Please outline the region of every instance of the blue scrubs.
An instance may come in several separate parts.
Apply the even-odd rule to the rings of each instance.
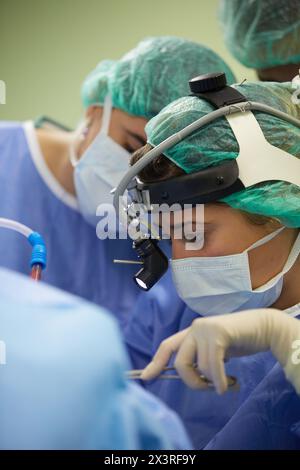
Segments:
[[[295,450],[300,450],[300,397],[296,392],[292,385],[286,380],[281,366],[277,363],[269,373],[261,382],[227,424],[214,438],[207,446],[206,450]]]
[[[228,422],[236,415],[243,404],[257,388],[272,369],[276,362],[270,352],[263,352],[252,356],[232,359],[226,365],[227,373],[237,377],[240,385],[240,391],[230,391],[221,397],[212,391],[204,392],[190,389],[180,380],[155,380],[144,383],[145,388],[160,398],[180,415],[186,427],[196,449],[203,449]],[[169,295],[168,290],[160,286],[156,286],[147,295],[139,299],[125,331],[125,337],[129,353],[135,368],[144,368],[150,361],[162,341],[166,338],[191,325],[193,320],[201,316],[191,311],[179,298],[176,294]],[[260,409],[262,414],[267,413],[267,410]],[[238,426],[235,431],[238,433]]]
[[[130,367],[114,319],[102,309],[81,299],[41,283],[36,283],[19,274],[0,268],[0,352],[0,449],[190,449],[191,445],[180,420],[162,403],[137,385],[126,382],[124,373]]]
[[[45,240],[48,251],[48,266],[42,278],[48,283],[105,307],[116,315],[123,327],[135,301],[141,292],[132,280],[137,266],[113,264],[113,259],[136,259],[131,240],[99,240],[96,235],[96,229],[85,222],[78,210],[76,199],[65,192],[52,175],[43,160],[32,123],[21,124],[3,121],[0,125],[0,186],[1,190],[0,207],[0,216],[14,219],[41,233]],[[0,265],[27,274],[29,270],[30,248],[29,243],[18,234],[0,228]]]

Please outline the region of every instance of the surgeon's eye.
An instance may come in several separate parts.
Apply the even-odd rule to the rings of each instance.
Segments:
[[[137,150],[132,147],[133,146],[127,145],[125,145],[125,150],[126,150],[131,154],[132,154]]]
[[[133,132],[127,129],[127,136],[125,144],[125,146],[124,146],[128,152],[133,153],[140,148],[146,143],[144,138]]]

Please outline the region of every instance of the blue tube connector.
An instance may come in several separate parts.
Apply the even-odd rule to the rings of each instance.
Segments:
[[[32,252],[31,256],[30,265],[31,269],[34,265],[38,264],[41,265],[42,269],[45,269],[47,264],[47,251],[45,243],[41,235],[37,232],[32,232],[28,238],[28,240],[32,246]]]

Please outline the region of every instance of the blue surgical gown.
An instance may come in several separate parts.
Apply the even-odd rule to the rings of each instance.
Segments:
[[[231,391],[221,396],[217,395],[214,391],[203,392],[190,389],[180,380],[155,380],[144,383],[145,388],[160,398],[169,406],[177,412],[183,421],[195,448],[202,449],[210,442],[239,411],[242,406],[266,377],[273,368],[276,362],[274,357],[268,351],[251,356],[231,359],[226,365],[227,373],[237,377],[240,385],[240,391]],[[140,369],[145,367],[150,361],[162,341],[166,338],[191,325],[193,320],[201,316],[190,310],[175,293],[170,294],[164,286],[156,286],[145,296],[139,298],[134,311],[125,330],[125,339],[134,367]],[[266,392],[272,395],[272,388]],[[263,413],[267,413],[267,410],[259,410]],[[173,357],[170,364],[174,361]]]
[[[136,259],[131,240],[99,240],[96,235],[96,229],[85,222],[78,210],[76,200],[65,191],[54,178],[43,159],[32,123],[24,123],[0,122],[0,216],[14,219],[32,228],[44,237],[48,250],[48,266],[43,278],[46,282],[62,289],[68,291],[107,308],[119,319],[121,326],[125,325],[132,306],[141,292],[132,279],[137,266],[113,264],[113,259]],[[29,272],[30,248],[29,243],[19,234],[0,228],[0,265],[26,274]]]
[[[286,380],[281,366],[277,363],[250,395],[247,399],[224,427],[212,440],[207,446],[205,450],[300,450],[300,397],[296,392],[292,385]]]
[[[20,274],[0,268],[0,335],[1,345],[0,368],[0,449],[190,449],[191,445],[182,424],[176,415],[158,400],[140,387],[125,381],[125,371],[130,367],[115,320],[102,309],[74,296],[42,283],[38,284]]]

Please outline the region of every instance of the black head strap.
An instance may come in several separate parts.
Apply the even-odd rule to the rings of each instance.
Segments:
[[[238,178],[238,166],[235,160],[228,160],[220,165],[193,173],[154,183],[147,184],[139,183],[139,190],[148,190],[151,204],[166,204],[170,205],[177,203],[181,205],[188,204],[198,204],[212,202],[223,198],[235,192],[243,190],[244,186]]]

